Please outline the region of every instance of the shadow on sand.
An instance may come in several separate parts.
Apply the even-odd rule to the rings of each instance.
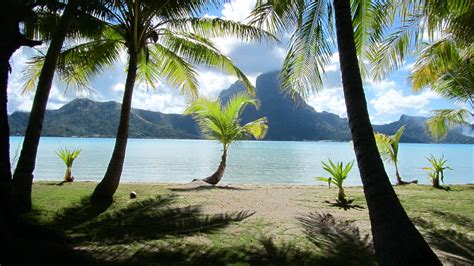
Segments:
[[[327,204],[332,207],[337,207],[337,208],[346,210],[355,209],[359,210],[364,209],[364,207],[356,204],[353,204],[353,200],[349,200],[346,202],[342,202],[338,200],[337,200],[333,202],[327,201],[323,201]]]
[[[309,243],[304,247],[286,243],[277,244],[270,238],[263,238],[258,240],[256,245],[252,246],[213,247],[191,244],[184,247],[166,248],[158,246],[147,246],[137,251],[130,257],[118,263],[120,265],[375,265],[374,253],[368,236],[361,236],[358,229],[349,222],[337,221],[329,214],[321,214],[314,213],[299,219],[305,230]]]
[[[198,185],[196,186],[185,187],[175,188],[171,188],[168,190],[175,192],[187,192],[194,191],[213,190],[219,190],[240,191],[249,190],[251,189],[236,187],[228,186],[224,186],[214,185],[216,186],[210,185]]]
[[[421,218],[417,218],[412,220],[422,231],[425,238],[431,246],[445,253],[446,260],[455,265],[474,265],[474,240],[463,234],[451,229],[440,229],[433,223]],[[467,221],[472,224],[472,220],[466,217],[461,218],[456,215],[450,218],[447,214],[443,212],[438,213],[444,213],[440,216],[447,219],[451,223],[457,224],[453,221],[457,221],[463,223]]]

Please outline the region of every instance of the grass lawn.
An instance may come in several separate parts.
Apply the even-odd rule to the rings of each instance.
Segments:
[[[65,232],[68,240],[76,249],[84,251],[101,264],[140,265],[167,265],[171,264],[192,265],[281,265],[297,264],[350,265],[369,265],[374,263],[373,252],[370,243],[370,228],[367,210],[361,187],[349,187],[346,191],[348,197],[354,199],[353,207],[345,210],[327,203],[335,198],[337,190],[321,186],[257,185],[239,185],[213,188],[174,184],[121,184],[113,203],[100,206],[90,206],[85,199],[93,190],[96,184],[92,182],[76,182],[58,186],[50,182],[36,182],[33,187],[33,197],[34,211],[27,217],[48,226]],[[422,185],[408,185],[395,188],[405,209],[432,247],[446,264],[471,264],[474,260],[474,185],[452,186],[450,191],[441,190]],[[133,190],[139,195],[136,199],[130,199],[129,194]]]

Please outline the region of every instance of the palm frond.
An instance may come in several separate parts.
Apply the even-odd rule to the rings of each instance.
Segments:
[[[261,118],[256,120],[248,123],[243,126],[242,127],[242,131],[253,136],[256,139],[262,139],[265,137],[268,130],[268,122],[265,116]]]
[[[80,149],[70,150],[66,148],[60,148],[56,153],[60,159],[64,162],[67,167],[72,167],[72,165],[74,161],[79,155],[81,151]]]
[[[427,129],[431,136],[433,136],[436,141],[438,141],[446,137],[450,128],[460,125],[468,124],[472,115],[468,110],[464,109],[441,109],[439,110],[434,110],[433,115],[427,122]]]
[[[328,17],[332,16],[330,7],[323,1],[313,1],[308,5],[304,11],[301,23],[293,34],[290,43],[288,52],[284,61],[280,77],[282,85],[282,89],[289,93],[294,98],[297,94],[305,98],[309,93],[319,90],[322,86],[322,77],[325,68],[331,61],[331,56],[334,49],[334,43],[333,24],[328,22]]]
[[[159,42],[170,51],[179,56],[185,59],[190,63],[218,69],[226,72],[237,77],[238,79],[242,81],[249,92],[253,94],[254,92],[254,87],[245,75],[239,68],[235,66],[230,58],[224,54],[220,52],[218,48],[209,40],[198,35],[189,33],[173,32],[168,30],[164,30]]]
[[[279,42],[277,38],[272,34],[260,28],[247,25],[239,22],[217,18],[210,18],[194,17],[190,18],[183,18],[170,20],[164,23],[171,31],[192,33],[207,38],[215,38],[219,37],[224,38],[234,37],[246,42],[255,41],[266,41]]]
[[[293,31],[296,26],[301,22],[303,12],[306,6],[307,2],[303,0],[257,0],[256,5],[249,17],[249,24],[254,25],[258,27],[267,29],[270,33],[285,32]]]

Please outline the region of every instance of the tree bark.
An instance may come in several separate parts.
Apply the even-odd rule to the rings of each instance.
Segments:
[[[439,260],[410,220],[399,201],[386,173],[377,148],[372,127],[369,118],[356,52],[350,6],[350,0],[334,0],[334,7],[336,26],[336,30],[344,94],[351,134],[360,174],[368,207],[375,251],[379,265],[441,265]]]
[[[3,56],[0,59],[0,129],[0,148],[1,146],[0,155],[0,192],[3,200],[4,195],[8,195],[10,187],[11,181],[10,149],[9,148],[10,145],[9,140],[9,128],[7,106],[8,101],[7,96],[8,79],[9,69],[8,56]]]
[[[35,167],[36,157],[42,129],[45,112],[56,68],[57,61],[61,51],[69,26],[74,18],[78,5],[78,0],[71,0],[66,7],[60,20],[58,26],[53,35],[47,52],[42,70],[39,79],[27,127],[21,152],[13,178],[12,187],[12,197],[13,203],[17,211],[21,213],[31,210],[31,194],[33,174]]]
[[[221,161],[215,173],[208,177],[201,180],[207,183],[213,185],[217,185],[215,184],[219,183],[222,178],[223,177],[226,165],[227,153],[227,147],[224,147],[224,149],[223,153],[221,157]]]
[[[74,180],[74,179],[72,175],[72,169],[71,167],[67,167],[63,181],[66,182],[73,182]]]
[[[122,102],[121,113],[115,144],[114,150],[105,175],[101,182],[96,187],[92,195],[92,202],[111,201],[116,190],[117,190],[120,180],[123,168],[128,138],[130,116],[133,92],[137,73],[138,53],[129,48],[129,62],[124,94]]]
[[[343,187],[339,187],[338,192],[338,200],[342,203],[347,203],[346,197]]]
[[[8,0],[3,3],[3,7],[0,11],[0,25],[2,25],[2,33],[0,36],[0,202],[0,207],[1,211],[0,216],[7,216],[10,209],[11,183],[11,173],[10,150],[9,133],[8,110],[8,78],[11,67],[9,63],[10,59],[14,52],[22,46],[27,46],[32,47],[41,44],[41,41],[28,40],[22,34],[20,30],[20,22],[25,18],[33,16],[32,6],[29,6],[25,3],[19,3],[12,0]]]

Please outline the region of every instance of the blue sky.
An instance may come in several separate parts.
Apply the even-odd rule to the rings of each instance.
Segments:
[[[365,90],[371,119],[374,124],[381,124],[398,120],[401,114],[429,116],[431,110],[436,109],[453,107],[454,103],[446,100],[428,90],[415,94],[411,90],[408,78],[413,63],[409,60],[403,67],[385,79],[377,82],[370,80],[365,80]],[[235,39],[228,38],[213,40],[220,49],[231,57],[239,68],[254,82],[259,74],[280,69],[286,51],[285,47],[273,44],[243,43]],[[83,93],[65,92],[61,84],[54,83],[47,109],[57,109],[76,97],[86,97],[100,101],[121,101],[125,79],[124,65],[125,57],[114,68],[106,71],[96,78],[91,85],[94,91],[89,94]],[[180,113],[186,106],[186,98],[164,84],[160,84],[155,88],[148,88],[141,84],[137,84],[133,100],[133,107],[138,108],[169,113]],[[307,102],[317,111],[329,111],[345,118],[345,108],[340,77],[338,56],[336,52],[333,56],[333,63],[327,67],[324,89],[318,93],[310,96]],[[31,51],[26,48],[21,48],[12,58],[13,71],[10,77],[9,86],[9,113],[16,111],[29,111],[32,103],[33,93],[23,94],[21,89],[22,79],[24,75],[22,71]],[[215,97],[223,90],[227,88],[237,80],[233,77],[217,71],[206,69],[200,69],[200,94],[206,96]],[[233,0],[222,8],[205,15],[240,21],[244,21],[254,4],[255,0]]]

